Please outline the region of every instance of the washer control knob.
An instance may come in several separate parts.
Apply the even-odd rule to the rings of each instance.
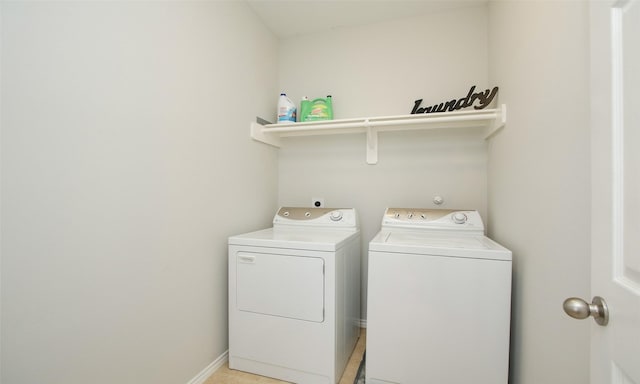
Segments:
[[[340,211],[332,211],[330,214],[330,219],[333,221],[340,221],[343,217],[343,213]]]
[[[456,224],[462,224],[466,223],[468,218],[467,218],[466,214],[465,214],[461,212],[457,212],[453,214],[452,219]]]
[[[311,215],[312,214],[308,211],[304,213],[305,217],[310,217]]]
[[[287,211],[285,211],[284,213],[283,211],[283,216],[287,217],[291,214]]]
[[[408,213],[407,217],[410,219],[412,219],[414,215],[414,214],[410,212],[411,213]]]

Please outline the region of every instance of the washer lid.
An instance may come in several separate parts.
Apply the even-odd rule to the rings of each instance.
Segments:
[[[383,230],[376,235],[369,244],[369,251],[438,256],[445,256],[502,260],[511,260],[512,256],[510,251],[494,241],[483,235],[451,235],[428,232],[401,230]]]
[[[229,245],[243,245],[276,248],[327,251],[335,251],[343,246],[350,240],[360,234],[359,230],[335,230],[320,228],[271,228],[230,237],[228,241]]]

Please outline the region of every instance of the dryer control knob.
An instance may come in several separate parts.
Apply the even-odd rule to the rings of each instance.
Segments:
[[[340,211],[332,211],[330,214],[330,219],[333,221],[340,221],[343,217],[343,213]]]
[[[460,212],[457,212],[453,214],[452,219],[456,224],[462,224],[466,223],[467,219],[468,219],[466,215],[464,213]]]

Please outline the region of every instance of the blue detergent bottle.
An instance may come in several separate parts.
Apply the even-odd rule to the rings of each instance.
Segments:
[[[296,122],[297,109],[294,103],[287,97],[285,93],[281,93],[278,102],[277,123],[289,123]]]

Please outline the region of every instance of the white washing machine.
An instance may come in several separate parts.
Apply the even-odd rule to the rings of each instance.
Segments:
[[[275,215],[272,228],[235,236],[229,238],[229,364],[230,368],[297,383],[312,384],[334,384],[339,381],[359,336],[360,311],[360,233],[355,209],[293,208],[282,207]]]
[[[481,218],[477,211],[464,211],[388,208],[383,218],[381,231],[369,243],[366,367],[366,384],[392,383],[413,384],[433,383],[442,384],[506,384],[508,380],[512,259],[511,252],[485,236]]]

